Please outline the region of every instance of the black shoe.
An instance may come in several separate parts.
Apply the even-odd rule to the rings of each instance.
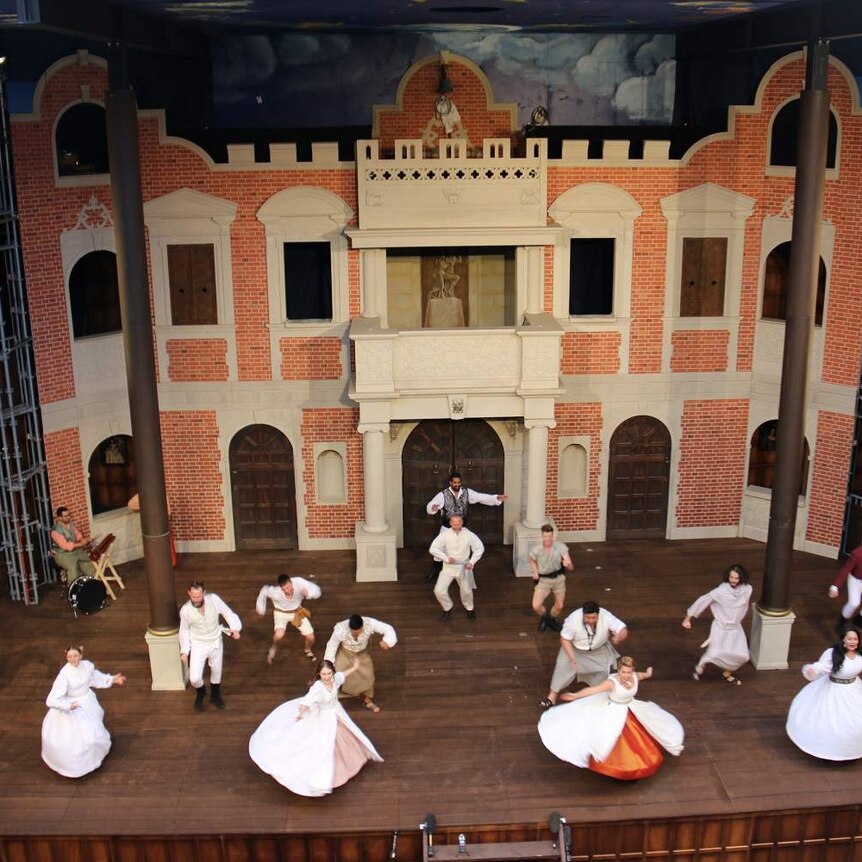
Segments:
[[[436,570],[430,570],[424,577],[424,582],[430,582],[434,581],[437,575]]]
[[[439,618],[442,621],[448,621],[450,617],[451,611],[442,611]]]
[[[548,628],[549,624],[549,618],[547,615],[543,615],[540,620],[538,624],[538,632],[544,632]]]
[[[225,706],[220,694],[220,684],[211,684],[211,692],[210,699],[217,709],[224,710]]]
[[[194,708],[200,712],[204,711],[204,699],[206,692],[205,686],[201,686],[200,688],[196,689]]]
[[[847,626],[852,625],[851,620],[844,618],[842,614],[838,619],[836,626],[836,631],[838,636],[842,638]]]
[[[562,632],[562,625],[556,618],[548,616],[547,628],[555,632]]]
[[[468,620],[475,622],[477,617],[476,616],[476,612],[473,610],[468,610],[466,613]]]

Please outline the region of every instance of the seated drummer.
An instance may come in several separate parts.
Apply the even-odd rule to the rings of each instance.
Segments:
[[[89,556],[89,548],[91,540],[84,538],[73,522],[68,507],[61,506],[56,509],[56,518],[51,531],[52,552],[55,560],[61,569],[61,581],[65,584],[71,583],[82,575],[87,576],[95,576],[95,567]]]

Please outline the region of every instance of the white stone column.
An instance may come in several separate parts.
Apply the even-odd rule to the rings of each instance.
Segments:
[[[381,317],[380,306],[381,291],[385,288],[385,250],[381,249],[360,249],[361,261],[362,287],[362,316],[366,318]]]
[[[357,560],[356,581],[362,582],[397,581],[396,539],[395,530],[387,523],[386,514],[387,508],[384,451],[384,435],[390,429],[387,422],[361,422],[357,430],[363,434],[365,513],[365,521],[356,523],[355,536]]]
[[[370,533],[381,533],[387,531],[384,462],[384,433],[388,431],[388,425],[372,426],[360,425],[358,430],[363,434],[365,512],[364,529]]]
[[[545,499],[547,479],[548,439],[549,428],[554,427],[555,423],[553,419],[528,420],[524,421],[528,432],[526,515],[523,521],[515,524],[513,547],[513,567],[517,577],[531,577],[528,554],[530,547],[540,539],[540,527],[548,521],[545,509]]]
[[[543,310],[543,255],[544,249],[540,246],[530,246],[523,249],[526,281],[526,300],[525,313],[530,314],[540,314]]]
[[[550,422],[542,423],[527,422],[528,438],[527,496],[525,526],[533,528],[540,528],[545,522],[545,500],[547,477],[548,437]]]

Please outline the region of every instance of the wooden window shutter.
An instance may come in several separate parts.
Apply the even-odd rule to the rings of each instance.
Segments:
[[[722,237],[709,237],[705,238],[684,238],[680,298],[680,316],[689,317],[724,316],[724,301],[727,261],[727,239]]]
[[[187,244],[183,245],[169,245],[167,250],[171,304],[171,317],[173,325],[196,325],[217,324],[218,318],[215,277],[214,246],[210,244]]]

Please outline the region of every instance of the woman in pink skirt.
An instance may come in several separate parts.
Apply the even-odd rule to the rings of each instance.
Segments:
[[[383,761],[372,743],[352,720],[338,701],[338,691],[345,679],[360,667],[357,659],[345,672],[336,672],[331,661],[323,660],[319,667],[316,679],[305,696],[284,703],[267,716],[251,737],[249,743],[249,756],[260,768],[292,792],[305,796],[324,796],[354,777],[368,760]]]

